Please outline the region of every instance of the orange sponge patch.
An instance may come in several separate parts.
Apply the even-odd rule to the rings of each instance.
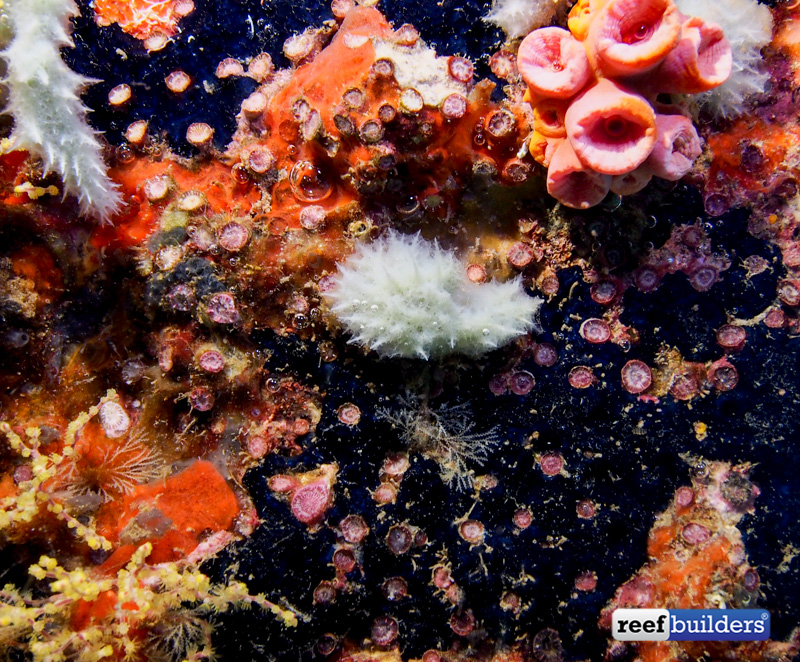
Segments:
[[[225,480],[211,463],[197,460],[185,470],[160,483],[139,486],[130,494],[121,499],[104,505],[97,516],[97,531],[113,543],[120,543],[125,547],[124,560],[115,554],[106,562],[116,566],[124,564],[138,545],[151,541],[154,549],[148,561],[155,563],[176,560],[190,553],[208,534],[229,529],[239,511],[237,499]]]

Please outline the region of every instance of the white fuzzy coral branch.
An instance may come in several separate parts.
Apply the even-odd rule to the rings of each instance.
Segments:
[[[387,357],[438,358],[455,353],[478,357],[537,327],[534,319],[542,300],[526,295],[519,279],[506,282],[473,283],[466,277],[466,266],[436,244],[422,240],[418,235],[408,236],[393,233],[384,239],[363,246],[340,267],[333,288],[324,293],[333,312],[352,335],[351,341],[365,346]]]
[[[515,39],[526,35],[533,30],[550,24],[558,11],[567,4],[565,0],[494,0],[491,11],[484,17],[485,21],[492,23],[503,29],[509,39]]]
[[[24,150],[42,159],[46,170],[58,172],[63,181],[65,194],[73,194],[78,198],[83,213],[88,213],[107,221],[120,206],[121,199],[116,187],[107,174],[98,133],[87,124],[87,110],[80,98],[80,90],[93,82],[69,69],[60,56],[60,47],[74,46],[70,34],[70,17],[79,14],[74,0],[10,0],[6,9],[15,37],[2,53],[7,64],[8,110],[16,121],[12,137],[13,148]]]

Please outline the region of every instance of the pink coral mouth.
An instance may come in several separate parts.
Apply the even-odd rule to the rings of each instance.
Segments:
[[[674,48],[680,37],[681,27],[680,15],[672,0],[610,0],[593,20],[586,41],[590,59],[605,75],[626,76],[638,74],[653,68]]]
[[[528,35],[521,43],[517,57],[517,63],[520,74],[525,82],[535,94],[563,99],[573,96],[588,82],[591,76],[591,69],[584,47],[565,29],[554,27],[537,29]]]
[[[567,134],[578,157],[585,165],[603,174],[620,175],[635,169],[644,162],[652,150],[656,139],[655,113],[646,99],[623,88],[609,79],[602,79],[572,102],[565,116]]]

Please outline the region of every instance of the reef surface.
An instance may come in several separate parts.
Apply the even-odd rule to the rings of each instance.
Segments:
[[[796,3],[768,5],[774,28],[757,79],[766,86],[723,119],[699,98],[651,96],[652,107],[689,118],[703,151],[677,182],[650,176],[638,193],[609,193],[589,209],[565,207],[548,194],[545,148],[534,151],[542,113],[516,66],[520,38],[506,41],[482,3],[233,2],[36,0],[64,19],[46,66],[80,74],[64,83],[32,73],[33,112],[58,113],[58,93],[87,108],[57,119],[59,127],[75,125],[78,138],[14,150],[22,114],[5,118],[0,163],[0,532],[0,651],[10,659],[495,660],[791,660],[800,649],[799,486],[795,464],[799,432],[798,315],[800,292],[798,153],[799,11]],[[765,642],[615,642],[609,630],[611,610],[623,607],[765,609],[771,613],[772,638]],[[12,0],[0,11],[2,43],[44,30]],[[85,134],[96,172],[87,198],[66,154]],[[568,23],[587,2],[542,13],[563,29]],[[391,245],[401,246],[397,265],[386,256]]]

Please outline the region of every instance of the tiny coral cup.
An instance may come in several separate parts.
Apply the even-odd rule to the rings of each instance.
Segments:
[[[557,99],[544,99],[535,105],[533,109],[534,125],[534,130],[544,136],[550,138],[561,138],[566,137],[565,114],[568,107],[568,101]]]
[[[586,209],[600,203],[607,195],[612,180],[611,176],[598,173],[586,167],[578,158],[569,140],[565,140],[558,145],[549,163],[547,182],[548,193],[566,206],[577,209]]]
[[[520,75],[533,93],[540,96],[561,99],[567,99],[573,96],[585,86],[592,74],[590,65],[583,45],[566,30],[556,27],[549,27],[534,30],[521,42],[517,56],[517,64]]]
[[[599,173],[611,175],[622,175],[635,169],[645,161],[653,149],[657,136],[655,112],[649,102],[643,97],[630,91],[609,79],[600,79],[597,83],[585,91],[572,102],[565,115],[565,122],[568,138],[581,162]]]
[[[691,121],[683,115],[660,115],[655,116],[658,135],[654,148],[644,165],[653,175],[671,181],[678,181],[691,170],[695,160],[702,152],[701,142],[696,130]]]
[[[531,156],[537,163],[547,166],[545,162],[546,153],[550,139],[543,135],[535,131],[531,135],[528,145],[528,149]]]
[[[645,188],[652,178],[652,174],[647,165],[647,161],[645,164],[627,173],[613,177],[610,189],[612,192],[623,196],[637,193]]]
[[[672,0],[610,0],[592,19],[585,42],[590,61],[607,76],[633,76],[652,69],[658,65],[677,44],[681,34],[681,15]]]
[[[573,36],[580,41],[584,41],[588,35],[588,31],[593,19],[602,8],[606,4],[607,0],[579,0],[571,9],[568,18],[568,27]]]
[[[560,138],[556,138],[543,136],[534,131],[529,142],[529,151],[533,159],[538,163],[547,168],[555,152],[562,142],[566,141],[566,137]]]

